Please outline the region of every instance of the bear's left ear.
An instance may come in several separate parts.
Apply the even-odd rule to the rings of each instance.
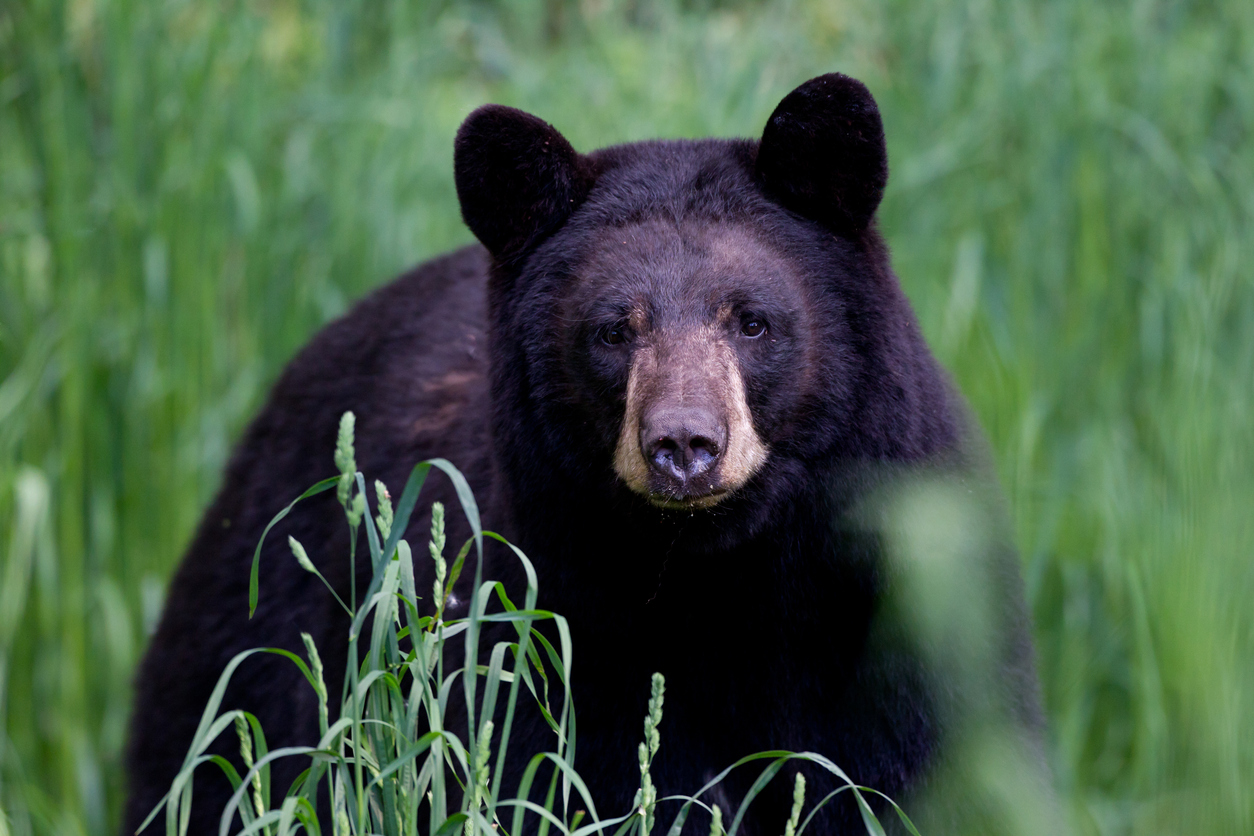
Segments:
[[[585,199],[595,179],[592,162],[578,153],[558,131],[541,119],[516,109],[499,105],[486,105],[472,112],[461,125],[455,140],[454,155],[455,183],[465,223],[496,258],[510,258],[526,250],[557,229]]]
[[[842,233],[858,233],[869,224],[881,200],[887,180],[888,168],[882,121],[874,99],[862,82],[834,72],[806,82],[783,99],[767,122],[759,147],[755,172],[764,188],[786,207]]]

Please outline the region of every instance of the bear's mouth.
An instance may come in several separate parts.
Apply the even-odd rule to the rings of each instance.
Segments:
[[[682,510],[689,511],[713,507],[728,496],[731,491],[725,488],[719,488],[697,495],[676,495],[672,493],[651,493],[647,495],[648,501],[656,507],[668,510]]]

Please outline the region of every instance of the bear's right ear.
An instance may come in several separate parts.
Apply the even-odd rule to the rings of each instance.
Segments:
[[[523,111],[500,105],[486,105],[472,112],[463,123],[456,136],[454,152],[455,181],[464,222],[497,259],[507,259],[525,251],[556,230],[585,199],[595,179],[592,162],[578,153],[554,127]]]
[[[840,233],[860,233],[870,222],[882,198],[888,175],[887,155],[881,118],[873,97],[861,82],[837,72],[811,79],[784,98],[768,120],[761,139],[756,164],[757,176],[763,187],[789,209],[820,222]]]

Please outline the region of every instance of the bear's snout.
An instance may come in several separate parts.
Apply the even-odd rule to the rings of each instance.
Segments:
[[[614,458],[614,470],[627,486],[658,507],[690,509],[712,507],[751,478],[765,462],[767,448],[754,429],[735,352],[714,326],[653,333],[633,354],[627,385],[624,418]]]

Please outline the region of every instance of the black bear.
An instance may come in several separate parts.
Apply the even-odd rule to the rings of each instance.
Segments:
[[[273,536],[263,552],[260,607],[247,619],[249,564],[262,529],[278,509],[330,471],[338,418],[355,410],[359,468],[396,489],[416,461],[442,455],[463,469],[478,497],[485,525],[522,547],[538,568],[542,605],[568,616],[578,651],[573,677],[579,734],[577,767],[603,811],[625,812],[640,781],[635,756],[651,671],[668,678],[663,743],[652,773],[661,793],[690,793],[740,756],[767,749],[810,750],[829,756],[857,782],[900,800],[925,797],[945,770],[948,746],[965,728],[998,723],[1038,763],[1042,722],[1017,560],[996,533],[950,575],[983,580],[954,588],[992,601],[983,639],[994,675],[959,683],[964,664],[940,639],[911,637],[916,607],[896,593],[911,584],[890,560],[893,528],[876,522],[875,500],[926,477],[971,497],[990,493],[962,404],[926,346],[873,220],[889,175],[880,111],[862,83],[833,73],[811,80],[783,99],[759,140],[642,141],[581,155],[546,122],[512,108],[487,105],[468,116],[455,141],[455,181],[465,221],[481,243],[431,261],[376,292],[320,333],[290,364],[235,452],[223,484],[170,588],[167,606],[139,674],[129,753],[130,795],[124,828],[131,833],[168,788],[218,674],[237,651],[266,644],[301,652],[300,631],[312,632],[326,659],[342,658],[348,618]],[[315,697],[291,664],[269,657],[239,669],[224,704],[259,714],[273,747],[317,740]],[[299,507],[285,523],[336,588],[349,590],[346,526],[328,494]],[[751,806],[742,833],[778,832],[788,816],[792,782],[779,780]],[[197,778],[192,832],[211,833],[230,787],[214,769]],[[858,808],[845,793],[811,824],[812,833],[865,832]],[[516,739],[547,747],[544,724],[522,722]],[[729,777],[726,798],[739,798],[754,776],[741,770]],[[414,520],[409,539],[424,543],[424,520]],[[503,562],[484,576],[509,576]]]

